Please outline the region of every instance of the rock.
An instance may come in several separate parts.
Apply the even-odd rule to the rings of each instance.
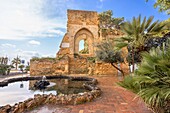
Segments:
[[[5,105],[7,106],[0,107],[0,113],[8,113],[10,111],[11,107],[10,105]]]

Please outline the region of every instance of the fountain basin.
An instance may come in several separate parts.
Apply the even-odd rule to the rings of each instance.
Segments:
[[[52,94],[54,93],[46,94],[35,94],[34,97],[28,99],[24,101],[17,103],[14,105],[5,105],[1,107],[0,108],[0,112],[4,113],[13,112],[15,112],[14,111],[19,113],[39,106],[45,104],[54,104],[59,105],[57,104],[71,105],[82,104],[82,103],[91,101],[96,98],[101,94],[101,92],[100,88],[96,86],[97,82],[97,80],[93,78],[84,77],[80,77],[66,76],[61,75],[59,76],[46,76],[47,80],[56,80],[56,79],[65,81],[64,82],[64,84],[69,84],[68,81],[72,81],[77,82],[83,81],[83,85],[82,86],[85,90],[81,92],[75,93],[77,94],[72,93],[68,93]],[[10,83],[20,81],[36,80],[40,80],[43,78],[39,76],[35,77],[35,76],[33,77],[26,77],[14,78],[10,79],[0,82],[0,87],[5,86],[6,86]]]

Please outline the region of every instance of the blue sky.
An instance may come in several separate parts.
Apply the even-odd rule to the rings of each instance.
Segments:
[[[23,59],[29,59],[33,56],[44,57],[49,56],[54,58],[56,53],[59,49],[59,46],[62,38],[66,31],[67,13],[67,9],[90,10],[100,12],[98,13],[108,10],[112,10],[114,17],[125,17],[125,20],[131,20],[133,16],[137,16],[140,14],[148,17],[152,15],[155,16],[155,20],[164,20],[170,18],[170,16],[163,13],[158,13],[158,9],[154,9],[153,6],[155,0],[151,0],[146,3],[145,0],[0,0],[0,57],[5,56],[12,58],[18,55]]]

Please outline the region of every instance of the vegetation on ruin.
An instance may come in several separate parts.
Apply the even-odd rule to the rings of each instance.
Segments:
[[[87,57],[87,60],[90,62],[95,63],[96,59],[96,57]]]
[[[102,34],[102,36],[107,36],[108,34],[112,34],[113,29],[120,29],[120,25],[124,22],[124,17],[119,18],[113,17],[113,12],[110,10],[106,11],[105,11],[99,14],[99,27]]]
[[[38,57],[34,57],[30,60],[33,61],[47,61],[45,60],[52,61],[56,61],[56,58],[50,57],[44,57],[40,58]]]

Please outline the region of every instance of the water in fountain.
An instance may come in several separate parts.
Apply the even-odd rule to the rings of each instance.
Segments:
[[[34,86],[36,89],[40,89],[41,90],[46,88],[46,86],[50,85],[50,82],[46,80],[46,76],[44,76],[43,75],[42,80],[38,81],[34,84]]]

